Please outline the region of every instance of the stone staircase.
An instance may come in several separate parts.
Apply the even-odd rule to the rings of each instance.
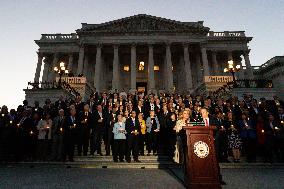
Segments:
[[[103,156],[98,155],[96,154],[93,156],[87,155],[89,156],[76,156],[77,154],[76,149],[75,152],[74,162],[66,162],[65,164],[87,168],[134,168],[138,169],[153,168],[166,168],[179,167],[179,165],[178,165],[171,160],[168,156],[160,155],[155,156],[151,154],[150,156],[145,155],[147,154],[146,147],[144,150],[144,156],[139,156],[139,160],[142,162],[134,162],[132,157],[131,156],[132,160],[131,163],[123,162],[114,162],[113,159],[113,155],[107,156],[104,155],[106,154],[104,144],[102,144],[102,152]]]

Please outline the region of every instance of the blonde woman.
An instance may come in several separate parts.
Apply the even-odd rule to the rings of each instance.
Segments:
[[[183,164],[184,162],[184,145],[186,141],[186,137],[185,132],[183,129],[183,127],[187,126],[190,120],[191,112],[189,109],[185,109],[187,110],[183,110],[180,114],[178,121],[177,120],[176,125],[174,128],[177,134],[177,140],[175,153],[174,160],[176,163]]]
[[[140,124],[141,132],[141,134],[139,136],[139,154],[143,156],[144,156],[144,147],[146,140],[146,123],[144,119],[143,118],[143,113],[140,112],[138,115],[138,119]]]
[[[37,155],[39,160],[42,161],[47,159],[48,147],[48,143],[50,139],[51,141],[51,134],[52,122],[51,117],[49,113],[47,113],[47,114],[43,116],[43,118],[39,121],[37,126],[38,132],[38,138]]]

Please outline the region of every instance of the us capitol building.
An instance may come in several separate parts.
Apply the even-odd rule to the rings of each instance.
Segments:
[[[82,27],[74,33],[68,34],[42,34],[41,38],[35,41],[39,47],[38,52],[38,61],[35,75],[34,82],[50,82],[55,81],[57,75],[53,70],[54,66],[59,66],[60,62],[64,62],[69,72],[69,76],[76,77],[83,77],[88,86],[100,92],[107,91],[143,91],[156,93],[161,92],[171,92],[186,93],[191,92],[204,83],[205,76],[231,76],[223,71],[229,60],[233,60],[234,64],[241,64],[241,69],[236,76],[240,79],[254,79],[254,67],[251,66],[249,55],[250,50],[248,44],[252,39],[252,37],[247,37],[244,31],[228,31],[218,32],[210,31],[210,28],[203,25],[203,21],[191,22],[184,22],[167,19],[144,14],[139,14],[132,16],[99,24],[92,24],[82,23]]]

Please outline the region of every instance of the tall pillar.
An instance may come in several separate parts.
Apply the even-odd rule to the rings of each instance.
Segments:
[[[193,88],[192,81],[192,76],[191,63],[189,57],[189,53],[188,44],[184,44],[183,50],[184,52],[184,65],[186,80],[186,89],[188,93]]]
[[[248,77],[247,79],[252,79],[254,78],[253,74],[253,70],[250,62],[249,55],[250,50],[246,51],[244,51],[244,56],[243,54],[244,58],[246,67],[247,78]]]
[[[83,74],[86,78],[87,80],[88,78],[88,74],[89,76],[88,72],[89,74],[88,65],[88,56],[85,52],[84,60],[83,63],[84,61],[83,68]]]
[[[131,91],[135,91],[136,89],[136,44],[132,44],[131,47]]]
[[[219,66],[217,60],[217,52],[216,51],[212,51],[212,61],[215,75],[219,75]]]
[[[206,47],[201,47],[202,59],[203,64],[204,76],[208,76],[210,75],[210,71],[208,62],[207,53]]]
[[[97,92],[100,92],[100,83],[101,69],[101,65],[102,61],[101,56],[101,47],[102,49],[101,45],[97,45],[96,50],[96,57],[95,72],[95,76],[94,85],[96,89]]]
[[[83,74],[84,59],[84,46],[81,46],[79,52],[78,64],[77,71],[77,75]]]
[[[72,71],[73,67],[73,54],[71,54],[73,53],[69,54],[68,67],[67,68],[69,72],[69,73],[73,73],[73,69]]]
[[[40,82],[39,81],[42,64],[43,56],[41,53],[37,52],[38,56],[38,60],[35,74],[34,81],[36,83]]]
[[[42,82],[47,82],[48,81],[49,69],[50,66],[49,63],[50,65],[49,60],[51,60],[47,57],[44,57],[46,58],[42,61],[44,62],[44,66],[42,78]]]
[[[174,88],[173,83],[173,73],[172,66],[171,53],[170,44],[166,44],[166,67],[167,73],[166,77],[167,79],[167,83],[166,87],[167,86],[166,90],[169,92],[173,92]]]
[[[148,86],[150,91],[151,89],[151,92],[154,92],[155,88],[155,83],[154,68],[154,60],[153,49],[153,45],[151,44],[147,47],[149,48],[148,63]]]
[[[228,52],[228,61],[230,60],[234,60],[233,59],[232,51],[228,51],[227,54]]]
[[[56,74],[54,73],[53,69],[56,65],[58,62],[58,58],[59,54],[58,53],[54,53],[54,55],[53,60],[51,66],[50,64],[51,70],[50,68],[51,72],[49,73],[48,80],[50,82],[55,81]]]
[[[114,52],[113,65],[113,70],[112,85],[112,89],[115,90],[119,90],[119,60],[118,45],[115,45],[113,46],[114,50],[113,48]]]
[[[201,63],[200,53],[198,51],[196,54],[196,75],[197,73],[196,87],[200,85],[199,84],[202,82],[203,74],[202,76],[203,71]]]

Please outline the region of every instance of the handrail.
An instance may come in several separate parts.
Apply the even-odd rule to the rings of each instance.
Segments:
[[[60,86],[59,87],[58,82],[54,82],[55,81],[51,82],[28,82],[28,86],[27,89],[63,89],[67,91],[73,96],[79,96],[80,94],[75,88],[71,87],[72,86],[67,83],[68,82],[62,81]]]

